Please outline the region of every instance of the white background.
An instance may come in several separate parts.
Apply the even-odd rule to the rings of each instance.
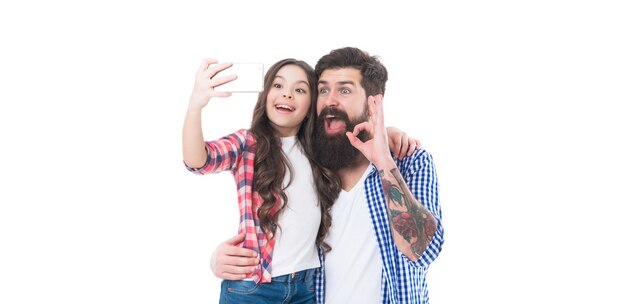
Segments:
[[[386,122],[417,136],[434,157],[439,175],[446,245],[429,273],[431,303],[623,303],[625,263],[623,211],[625,175],[624,116],[626,73],[626,13],[620,1],[424,1],[410,4],[358,1],[175,1],[109,1],[98,3],[79,1],[11,1],[0,3],[0,176],[0,303],[217,303],[220,282],[209,273],[209,256],[215,245],[235,234],[238,220],[234,183],[228,173],[199,177],[184,170],[181,152],[181,128],[195,72],[203,57],[227,61],[272,63],[291,56],[314,64],[318,58],[336,47],[355,46],[380,56],[390,73],[385,103]],[[244,94],[236,98],[213,100],[204,112],[204,130],[208,140],[249,126],[255,94]]]

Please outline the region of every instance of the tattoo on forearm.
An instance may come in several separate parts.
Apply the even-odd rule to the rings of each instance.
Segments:
[[[379,170],[385,194],[387,198],[390,222],[391,228],[397,232],[410,246],[412,252],[418,259],[427,248],[434,235],[437,225],[436,221],[430,212],[413,196],[397,168],[393,168],[390,172],[396,182],[394,183],[386,177],[383,170]]]

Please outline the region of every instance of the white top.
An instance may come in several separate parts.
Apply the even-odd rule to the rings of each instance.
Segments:
[[[321,220],[321,212],[318,203],[312,171],[309,161],[301,149],[296,143],[296,137],[282,137],[282,147],[283,151],[291,163],[293,170],[291,183],[285,192],[288,198],[287,206],[279,216],[278,223],[280,227],[275,235],[276,241],[273,254],[271,270],[272,277],[283,275],[311,268],[316,268],[320,266],[318,254],[315,243]],[[289,170],[287,170],[283,186],[289,181]]]
[[[326,241],[333,249],[325,256],[325,296],[326,304],[363,303],[380,303],[381,295],[382,259],[376,242],[374,229],[369,214],[364,188],[365,179],[373,167],[371,163],[357,184],[348,192],[342,190],[331,210],[332,220],[332,225]]]

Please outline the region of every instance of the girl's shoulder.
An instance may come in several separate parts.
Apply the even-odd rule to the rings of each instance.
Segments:
[[[252,132],[248,129],[241,129],[227,136],[230,137],[236,137],[240,144],[244,146],[254,146],[256,142],[256,140]]]
[[[254,137],[252,133],[249,129],[241,129],[234,132],[223,137],[224,138],[236,138],[242,142],[246,142],[252,140],[254,141]]]

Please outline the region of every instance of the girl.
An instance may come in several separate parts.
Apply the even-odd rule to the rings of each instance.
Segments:
[[[237,183],[240,217],[239,232],[245,234],[242,247],[256,251],[261,262],[247,280],[223,280],[220,303],[281,303],[286,300],[296,303],[314,303],[314,269],[320,266],[316,244],[323,250],[331,250],[324,240],[331,224],[329,210],[341,189],[339,179],[330,171],[318,165],[313,158],[312,137],[316,112],[315,106],[317,81],[312,67],[305,62],[293,59],[284,59],[271,66],[265,75],[263,91],[259,95],[253,113],[250,130],[240,130],[215,141],[205,142],[202,134],[201,111],[212,97],[228,97],[231,93],[215,91],[215,87],[234,80],[235,76],[213,77],[219,72],[231,66],[231,63],[219,63],[211,58],[203,61],[196,75],[195,85],[189,103],[183,129],[183,157],[188,170],[198,174],[216,173],[227,170],[232,172]],[[395,139],[403,136],[402,131],[388,134]]]

